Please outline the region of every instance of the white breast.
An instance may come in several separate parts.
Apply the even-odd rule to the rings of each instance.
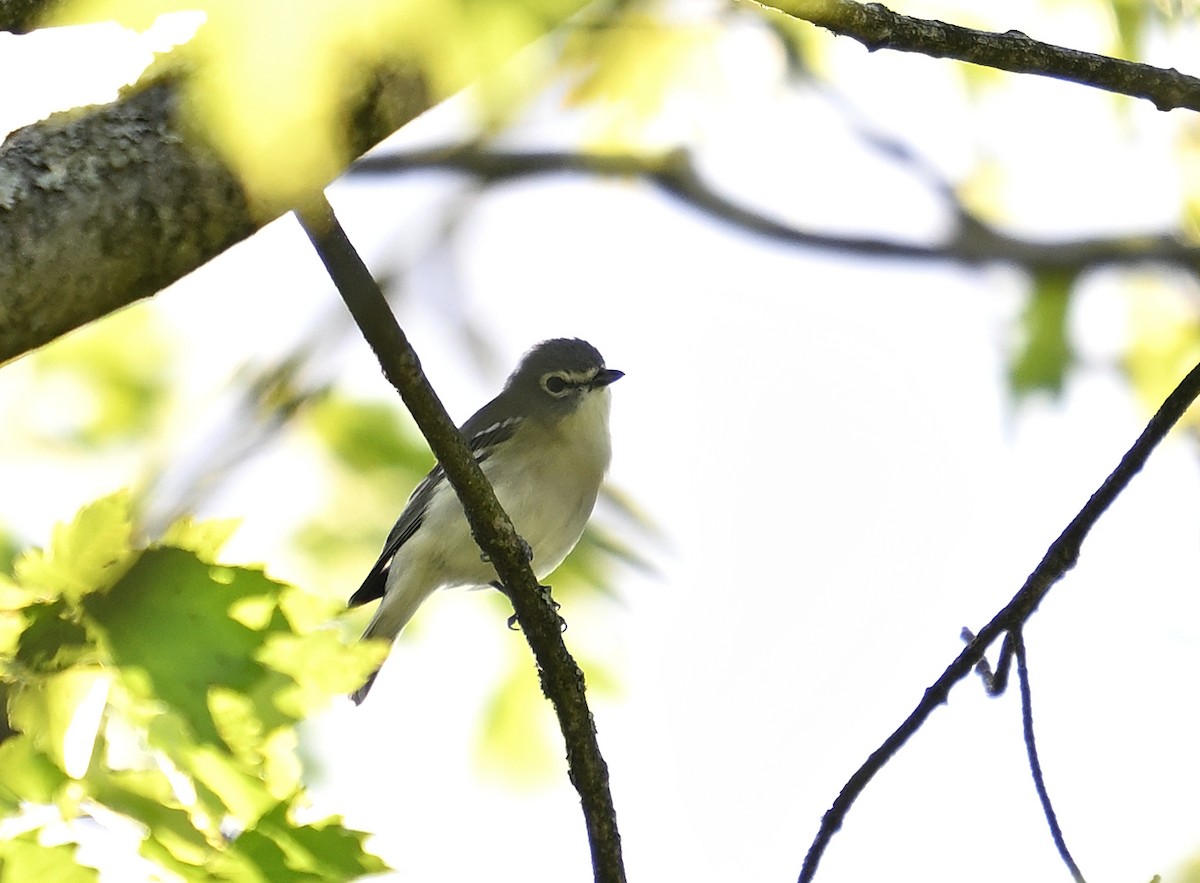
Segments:
[[[534,551],[533,568],[538,578],[543,579],[556,568],[575,546],[592,512],[599,488],[611,458],[608,425],[611,394],[606,389],[589,392],[574,412],[561,421],[550,443],[536,445],[537,451],[526,457],[508,458],[501,465],[492,460],[484,462],[484,471],[497,488],[499,498],[517,530]]]

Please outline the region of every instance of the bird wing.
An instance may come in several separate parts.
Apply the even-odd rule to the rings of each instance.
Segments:
[[[443,468],[438,463],[416,487],[386,540],[381,554],[359,588],[349,599],[348,607],[356,607],[383,597],[386,587],[388,572],[395,555],[422,524],[428,507],[438,487],[446,480]],[[479,464],[488,458],[496,445],[512,437],[523,418],[517,417],[495,419],[493,410],[494,400],[482,408],[459,428]]]

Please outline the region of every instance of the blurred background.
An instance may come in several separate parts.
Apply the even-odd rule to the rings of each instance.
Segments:
[[[961,648],[960,629],[981,627],[1011,596],[1200,354],[1200,188],[1196,116],[1066,83],[864,47],[749,5],[693,1],[602,4],[533,41],[489,87],[463,92],[408,125],[330,187],[329,198],[392,304],[450,412],[459,422],[494,394],[526,348],[547,336],[584,336],[627,376],[614,389],[611,481],[585,541],[552,582],[569,627],[564,638],[585,669],[632,880],[793,880],[823,815],[850,774],[905,716]],[[179,516],[240,519],[222,560],[264,566],[271,576],[336,601],[354,592],[430,456],[290,215],[156,296],[62,339],[0,370],[0,520],[8,563],[93,499],[130,486],[139,537],[152,542]],[[1079,565],[1049,596],[1026,629],[1040,757],[1067,841],[1089,881],[1200,879],[1196,682],[1200,664],[1200,474],[1194,416],[1163,445],[1085,543]],[[313,817],[340,814],[404,880],[587,880],[588,844],[551,709],[540,696],[527,647],[495,592],[444,592],[429,601],[395,647],[369,700],[359,709],[340,697],[301,725],[299,747]],[[819,881],[1065,879],[1027,772],[1016,692],[989,700],[975,680],[964,683],[868,788],[829,847]],[[0,106],[0,129],[13,130],[59,109],[111,99],[160,52],[205,27],[203,14],[179,12],[138,31],[107,24],[0,35],[1,78],[26,85]],[[1194,3],[1067,0],[996,4],[929,0],[897,11],[1192,71],[1200,44]],[[137,829],[75,832],[110,879],[174,878],[135,860]],[[369,610],[337,621],[347,637],[362,629]],[[288,48],[260,35],[263,65]]]

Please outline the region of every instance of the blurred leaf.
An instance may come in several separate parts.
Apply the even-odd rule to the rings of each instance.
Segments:
[[[692,89],[715,83],[711,73],[717,33],[712,25],[702,22],[689,23],[667,22],[641,12],[633,12],[602,26],[571,30],[562,55],[563,63],[577,76],[565,99],[567,106],[588,106],[599,116],[598,139],[601,145],[618,150],[641,140],[649,123],[662,112],[670,96],[685,87]]]
[[[10,703],[11,720],[16,729],[28,735],[40,752],[49,758],[70,777],[78,779],[86,774],[99,730],[110,681],[108,674],[98,666],[71,668],[47,678],[35,689],[27,689],[18,693]]]
[[[270,791],[264,778],[246,763],[213,745],[205,745],[198,747],[189,747],[180,755],[184,770],[192,775],[194,783],[199,793],[207,789],[232,818],[242,824],[255,821],[277,798]]]
[[[955,185],[956,196],[966,210],[978,218],[994,222],[1003,219],[1006,213],[1005,198],[1011,184],[1008,171],[998,160],[984,159],[975,163],[970,172]],[[962,67],[973,70],[980,66],[966,65]]]
[[[811,23],[766,6],[761,10],[755,10],[762,22],[775,36],[784,54],[787,70],[792,79],[807,80],[811,78],[812,68],[824,66],[827,60],[830,41],[819,39],[818,29]]]
[[[1123,363],[1131,383],[1140,400],[1149,411],[1156,410],[1182,377],[1200,361],[1200,312],[1193,297],[1173,287],[1143,280],[1130,295],[1130,343]],[[1200,416],[1192,408],[1183,419],[1191,426],[1200,425]]]
[[[1067,371],[1072,365],[1074,357],[1067,335],[1067,322],[1071,291],[1075,278],[1074,274],[1049,271],[1042,271],[1034,279],[1034,285],[1021,318],[1021,344],[1010,359],[1009,370],[1009,389],[1018,400],[1034,392],[1048,392],[1056,396],[1061,393]]]
[[[17,582],[28,588],[38,590],[47,598],[62,596],[69,601],[77,601],[86,593],[106,588],[118,579],[135,557],[130,545],[132,532],[131,503],[128,492],[120,491],[83,507],[70,524],[55,525],[48,550],[29,550],[17,560],[14,569]]]
[[[1200,121],[1189,119],[1183,122],[1179,128],[1175,143],[1175,167],[1180,177],[1182,193],[1182,226],[1192,242],[1200,241]]]
[[[548,577],[547,582],[559,593],[566,597],[575,592],[595,592],[611,598],[617,597],[613,582],[613,567],[618,562],[646,573],[654,573],[654,566],[633,548],[615,537],[599,525],[590,523],[576,546],[560,566]]]
[[[68,781],[66,774],[35,746],[33,736],[22,734],[0,743],[0,812],[11,812],[21,802],[52,803],[59,791]]]
[[[161,417],[172,378],[169,366],[172,349],[164,331],[155,319],[155,313],[141,305],[136,305],[78,330],[37,352],[32,358],[36,378],[43,385],[68,379],[77,385],[84,398],[73,405],[63,421],[63,431],[86,443],[97,444],[144,434]]]
[[[216,563],[219,551],[235,532],[241,523],[241,519],[212,519],[198,522],[190,517],[185,517],[169,525],[159,544],[193,552],[201,559],[210,563]]]
[[[304,415],[322,446],[332,457],[330,504],[318,510],[315,517],[296,532],[294,539],[298,550],[334,584],[353,583],[337,593],[341,598],[348,597],[381,547],[387,532],[408,495],[435,462],[429,448],[394,404],[356,401],[330,394],[313,403]]]
[[[12,725],[8,712],[10,696],[14,689],[12,685],[0,678],[0,744],[16,736],[17,732]]]
[[[283,0],[241,3],[218,0],[181,4],[173,0],[76,0],[55,7],[55,24],[114,19],[138,28],[165,11],[187,8],[202,11],[206,20],[190,43],[175,50],[152,75],[187,67],[185,106],[193,122],[239,174],[251,202],[268,214],[303,202],[342,171],[352,154],[347,121],[368,92],[390,87],[397,93],[385,97],[398,108],[431,104],[483,78],[584,4],[577,2],[463,2],[459,0],[352,0],[348,2],[298,4]]]
[[[513,659],[504,678],[492,693],[483,712],[475,758],[483,770],[511,784],[527,786],[539,784],[560,773],[563,767],[561,741],[549,706],[542,695],[536,674],[526,655],[521,659]]]
[[[435,461],[425,442],[401,416],[401,412],[395,405],[381,402],[352,401],[332,394],[322,397],[309,408],[306,415],[318,437],[335,457],[351,470],[360,472],[380,468],[399,468],[414,474],[414,483],[432,468]]]
[[[144,770],[112,771],[101,766],[89,774],[88,784],[93,798],[111,810],[136,820],[146,827],[149,836],[146,843],[154,845],[152,849],[142,851],[152,860],[164,863],[163,851],[170,856],[167,867],[182,862],[193,869],[202,864],[210,849],[205,835],[196,829],[189,814],[183,809],[168,780],[158,769]]]
[[[551,709],[544,697],[534,668],[525,649],[514,642],[506,675],[493,692],[483,712],[476,748],[476,760],[483,771],[511,785],[528,787],[541,784],[563,772],[562,738]],[[575,648],[574,655],[585,674],[589,696],[615,696],[620,694],[620,681],[608,665],[599,660],[585,657]]]
[[[329,696],[349,693],[357,689],[388,655],[388,647],[382,642],[357,642],[348,645],[337,630],[325,629],[301,636],[284,634],[273,636],[257,656],[261,661],[292,678],[294,686],[281,692],[277,700],[281,708],[299,716],[325,704]]]
[[[69,607],[62,599],[49,603],[31,604],[21,611],[24,627],[20,634],[14,660],[29,673],[44,673],[60,671],[68,667],[97,657],[98,651],[86,629],[73,618]]]
[[[8,530],[0,525],[0,574],[11,574],[21,548],[15,536]]]
[[[76,858],[76,847],[72,845],[44,846],[38,842],[38,832],[32,831],[0,841],[0,883],[30,883],[34,881],[52,881],[56,883],[97,883],[100,874],[96,870],[79,864]]]
[[[1110,51],[1119,58],[1136,59],[1141,55],[1141,38],[1151,10],[1145,0],[1109,0],[1109,7],[1111,11],[1116,39],[1116,44]]]

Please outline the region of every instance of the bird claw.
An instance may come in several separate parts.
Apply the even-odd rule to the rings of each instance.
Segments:
[[[557,612],[562,606],[551,596],[551,587],[547,585],[538,585],[538,592],[544,603],[551,607],[559,621],[560,632],[565,632],[568,627],[567,623]],[[506,625],[511,630],[518,630],[518,618],[515,613],[507,618]],[[505,587],[499,582],[493,582],[492,585],[508,597],[509,594]]]
[[[534,557],[534,553],[530,544],[524,538],[517,536],[526,560],[531,562]],[[491,556],[486,553],[481,551],[480,558],[483,563],[491,563]]]

